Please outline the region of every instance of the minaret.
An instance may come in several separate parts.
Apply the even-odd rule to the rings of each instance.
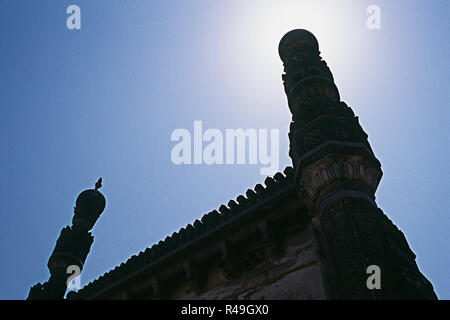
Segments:
[[[402,232],[398,230],[377,206],[375,199],[375,192],[382,176],[381,166],[367,140],[367,136],[350,107],[340,100],[339,92],[334,82],[333,76],[325,61],[320,56],[318,43],[314,35],[306,30],[299,29],[288,32],[281,40],[279,46],[279,54],[284,64],[283,82],[292,118],[289,135],[290,143],[290,154],[295,172],[295,182],[308,207],[314,227],[323,269],[323,276],[328,299],[436,299],[431,283],[421,274],[415,262],[415,255],[410,249]],[[367,282],[373,271],[369,266],[379,267],[381,283],[381,287],[369,289]]]
[[[63,228],[57,241],[53,252],[50,257],[47,265],[50,272],[50,277],[48,281],[43,284],[38,283],[30,289],[27,300],[52,300],[63,299],[67,288],[67,280],[76,269],[81,271],[94,239],[90,231],[105,208],[106,202],[105,197],[98,190],[102,184],[102,178],[100,178],[95,185],[95,189],[89,189],[82,192],[77,198],[72,221],[72,226],[67,226]]]

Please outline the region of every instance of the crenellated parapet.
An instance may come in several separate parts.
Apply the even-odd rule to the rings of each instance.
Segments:
[[[310,221],[303,202],[299,201],[298,194],[293,183],[294,172],[291,166],[285,170],[265,179],[264,185],[258,184],[252,189],[223,205],[143,251],[92,282],[77,292],[68,294],[68,299],[227,299],[247,296],[272,298],[307,297],[320,299],[324,298],[319,272],[320,268],[312,241]],[[284,288],[296,282],[302,284],[303,289],[291,288]],[[280,287],[271,292],[263,293],[265,286]],[[290,278],[295,274],[304,274],[308,281],[299,276],[295,281]],[[287,278],[280,282],[281,277]]]

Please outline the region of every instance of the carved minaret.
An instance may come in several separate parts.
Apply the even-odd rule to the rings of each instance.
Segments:
[[[31,288],[27,300],[50,300],[63,299],[67,288],[67,280],[75,270],[81,271],[94,239],[90,231],[105,208],[106,202],[105,198],[98,190],[101,186],[101,177],[95,185],[95,189],[89,189],[82,192],[77,198],[72,221],[72,226],[67,226],[63,228],[57,241],[53,252],[50,257],[47,265],[50,272],[50,277],[48,281],[43,284],[39,283]]]
[[[290,144],[289,154],[292,159],[295,172],[295,182],[307,204],[315,227],[317,241],[323,268],[323,275],[328,298],[333,299],[437,299],[431,284],[420,272],[415,262],[415,255],[410,249],[402,232],[398,230],[377,206],[374,195],[382,175],[381,166],[367,140],[367,136],[350,107],[340,100],[339,92],[334,82],[333,76],[325,61],[320,56],[318,43],[314,35],[305,30],[298,29],[289,32],[280,40],[279,53],[284,65],[285,74],[282,76],[290,110],[293,116],[289,134]],[[367,273],[367,268],[372,265],[379,266],[381,273],[381,289],[368,290],[367,279],[372,275]]]

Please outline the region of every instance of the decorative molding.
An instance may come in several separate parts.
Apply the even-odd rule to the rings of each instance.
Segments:
[[[354,156],[330,155],[303,169],[300,181],[300,192],[306,200],[315,205],[317,199],[320,193],[325,187],[338,180],[355,180],[363,182],[371,191],[374,194],[381,178],[381,170],[373,166],[370,162],[359,156]]]

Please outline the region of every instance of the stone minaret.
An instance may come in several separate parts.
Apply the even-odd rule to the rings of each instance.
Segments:
[[[378,207],[375,201],[375,192],[382,176],[381,166],[367,140],[367,135],[361,127],[351,108],[341,101],[333,76],[325,61],[320,56],[318,43],[313,33],[299,29],[288,32],[281,40],[279,46],[279,54],[284,64],[285,74],[282,76],[290,110],[293,116],[289,134],[290,144],[289,154],[292,159],[295,172],[295,182],[308,207],[313,223],[323,270],[323,275],[328,299],[437,299],[431,284],[420,272],[415,262],[415,255],[410,249],[402,232],[397,229]],[[373,264],[380,269],[381,289],[368,290],[367,281],[374,271],[366,269]]]
[[[81,271],[94,239],[90,231],[105,208],[106,202],[105,197],[98,190],[101,186],[101,177],[95,185],[95,189],[89,189],[84,191],[78,196],[74,210],[74,215],[72,219],[72,226],[67,226],[63,228],[57,241],[53,252],[50,257],[47,265],[50,272],[50,277],[48,281],[43,284],[39,283],[31,288],[27,300],[52,300],[63,299],[66,291],[68,278],[72,275],[75,270]]]

